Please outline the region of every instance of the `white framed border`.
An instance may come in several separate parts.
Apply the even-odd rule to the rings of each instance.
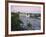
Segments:
[[[39,33],[43,32],[43,5],[39,4],[35,5],[37,4],[27,4],[15,3],[8,3],[8,34],[21,34],[32,33]],[[21,31],[11,31],[11,5],[15,5],[26,6],[40,6],[41,8],[41,30],[33,30]]]

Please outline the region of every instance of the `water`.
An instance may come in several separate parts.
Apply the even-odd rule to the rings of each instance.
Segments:
[[[30,22],[32,26],[32,29],[35,30],[40,30],[40,20],[35,18],[28,17],[24,16],[20,16],[20,20],[23,21],[24,24],[21,24],[21,25],[23,28],[28,30],[30,27],[26,26],[28,25],[26,24]]]

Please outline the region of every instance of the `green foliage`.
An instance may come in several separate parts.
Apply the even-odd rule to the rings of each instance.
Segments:
[[[32,30],[32,24],[28,23],[28,25],[27,23],[28,29]]]
[[[20,23],[24,23],[19,19],[19,14],[17,13],[11,13],[11,31],[20,30],[21,29],[20,24]]]
[[[30,27],[32,26],[29,22],[27,26]]]

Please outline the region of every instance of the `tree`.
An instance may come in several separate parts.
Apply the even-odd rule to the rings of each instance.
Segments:
[[[19,14],[17,13],[13,13],[12,11],[11,16],[11,31],[20,30],[21,30],[20,23],[24,23],[19,19]]]
[[[29,30],[30,28],[32,31],[32,24],[28,23],[27,25]]]

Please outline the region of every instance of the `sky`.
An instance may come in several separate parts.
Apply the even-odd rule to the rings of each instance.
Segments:
[[[41,7],[39,6],[21,6],[11,5],[11,12],[18,12],[29,13],[40,13],[41,11]]]

